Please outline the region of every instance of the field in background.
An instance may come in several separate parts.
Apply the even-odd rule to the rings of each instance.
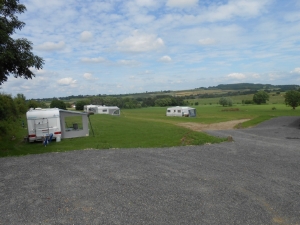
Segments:
[[[208,104],[218,104],[220,97],[228,97],[232,99],[234,104],[242,104],[242,100],[253,100],[253,94],[242,94],[243,91],[250,91],[250,89],[235,90],[235,89],[222,90],[220,89],[193,89],[191,90],[165,91],[159,92],[152,92],[131,94],[115,95],[101,95],[102,98],[108,96],[112,97],[131,98],[135,99],[152,97],[161,96],[185,97],[185,101],[190,105],[196,103],[205,105]],[[284,104],[284,96],[285,92],[272,91],[268,93],[270,97],[270,101],[268,101],[268,104]],[[78,101],[87,100],[92,96],[83,96],[79,98],[75,96],[67,99],[62,99],[64,102],[72,104]],[[52,99],[51,99],[46,100],[42,100],[49,106]]]
[[[219,104],[219,101],[220,97],[216,97],[212,98],[204,98],[188,99],[189,105],[194,105],[197,101],[199,105],[215,104]],[[267,100],[267,104],[284,104],[285,99],[284,98],[284,94],[286,93],[282,92],[281,94],[276,94],[274,91],[273,93],[269,93],[270,98],[268,102]],[[247,94],[249,95],[244,95],[228,96],[228,98],[231,98],[233,102],[233,104],[242,104],[242,101],[245,100],[252,100],[253,98],[253,94]]]
[[[283,104],[251,105],[236,104],[231,107],[224,107],[212,104],[213,105],[199,105],[194,107],[197,109],[197,118],[177,117],[165,117],[166,107],[152,107],[146,108],[121,110],[121,116],[117,117],[108,115],[92,115],[90,118],[94,134],[90,128],[90,137],[68,139],[64,139],[60,142],[54,142],[45,147],[40,143],[24,143],[23,139],[28,130],[21,127],[21,119],[17,123],[15,139],[11,139],[1,140],[0,156],[7,156],[33,154],[49,152],[56,152],[86,149],[132,148],[165,147],[187,145],[199,145],[207,143],[218,143],[225,140],[214,137],[212,137],[204,133],[193,131],[176,125],[179,123],[186,122],[203,123],[208,124],[241,119],[252,119],[242,124],[242,127],[249,127],[271,118],[281,116],[300,116],[300,111],[291,109]]]

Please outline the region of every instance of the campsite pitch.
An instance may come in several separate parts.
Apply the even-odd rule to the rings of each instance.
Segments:
[[[208,131],[211,134],[223,137],[232,136],[234,141],[211,145],[164,148],[100,150],[75,151],[60,153],[51,153],[18,157],[0,158],[0,224],[300,224],[300,185],[299,117],[280,117],[266,122],[254,128],[222,131]]]

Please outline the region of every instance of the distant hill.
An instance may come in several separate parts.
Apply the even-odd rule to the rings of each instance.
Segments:
[[[59,97],[60,100],[67,101],[76,102],[76,101],[93,97],[101,97],[106,98],[110,97],[119,98],[131,98],[139,100],[145,98],[161,98],[171,96],[179,96],[187,98],[196,98],[194,97],[203,98],[210,98],[220,96],[226,96],[253,94],[260,90],[264,90],[267,92],[275,91],[278,92],[284,92],[290,90],[299,89],[300,87],[299,85],[279,85],[265,84],[243,83],[237,83],[235,84],[222,84],[215,86],[205,87],[201,87],[193,89],[188,90],[174,91],[169,90],[138,93],[123,94],[111,95],[102,94],[94,95],[81,95],[73,96]],[[43,100],[44,101],[53,101],[53,96],[52,98],[34,99],[39,101]]]
[[[272,89],[273,90],[284,91],[289,90],[296,89],[300,88],[300,86],[298,85],[281,85],[263,84],[245,83],[238,83],[236,84],[221,84],[217,86],[211,88],[215,89],[228,90],[243,90],[247,89],[254,90],[259,90],[263,89],[268,90]]]

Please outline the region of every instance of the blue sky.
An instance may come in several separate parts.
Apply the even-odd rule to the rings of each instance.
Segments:
[[[55,0],[48,1],[33,0],[19,0],[28,10],[18,18],[27,24],[23,29],[15,34],[16,38],[25,37],[33,43],[33,52],[46,60],[43,69],[39,71],[32,69],[37,76],[31,80],[11,77],[2,86],[2,92],[14,95],[21,92],[28,98],[62,97],[71,95],[120,94],[151,91],[191,89],[199,87],[215,86],[219,84],[240,83],[244,82],[278,84],[300,84],[300,1],[296,0],[143,0]]]

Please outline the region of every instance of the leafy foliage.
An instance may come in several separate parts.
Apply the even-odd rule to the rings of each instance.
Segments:
[[[223,106],[223,107],[226,106],[232,106],[232,99],[227,97],[221,97],[219,101],[219,104]]]
[[[110,97],[112,96],[102,97],[95,96],[89,98],[90,102],[90,104],[96,105],[100,105],[117,106],[120,108],[125,109],[131,109],[144,107],[155,106],[171,106],[184,105],[184,102],[182,97],[175,97],[168,95],[158,95],[154,97],[141,98],[143,97],[134,98],[126,97],[123,98],[119,97]],[[78,103],[77,101],[76,105],[76,107]],[[82,109],[77,109],[80,110]]]
[[[0,136],[2,136],[8,134],[11,129],[10,124],[11,124],[17,120],[19,115],[18,109],[11,95],[4,94],[0,94]]]
[[[26,8],[23,4],[19,4],[19,0],[0,0],[0,66],[0,85],[7,80],[9,75],[12,74],[16,77],[23,77],[26,79],[30,79],[35,76],[33,72],[29,68],[33,67],[37,69],[41,69],[44,63],[43,59],[35,55],[31,52],[32,48],[32,43],[26,39],[23,38],[19,39],[14,39],[11,37],[15,32],[16,28],[20,30],[25,26],[24,22],[18,20],[18,17],[14,14],[20,14],[25,12]]]
[[[19,93],[14,99],[14,102],[17,108],[19,113],[24,114],[26,113],[28,108],[27,109],[26,97],[22,94]]]
[[[82,101],[77,101],[76,104],[76,110],[83,110],[84,109],[84,105],[86,105],[90,104],[90,101],[86,100],[80,100]]]
[[[254,101],[252,100],[242,100],[242,104],[254,104]]]
[[[53,108],[66,109],[66,104],[62,101],[58,99],[53,99],[51,103],[50,102],[50,107]]]
[[[269,100],[269,94],[264,91],[259,91],[255,94],[254,94],[253,98],[253,102],[260,105],[260,104],[265,103]]]
[[[28,110],[30,108],[39,108],[37,107],[44,108],[48,108],[48,107],[45,102],[40,101],[36,101],[31,99],[31,101],[30,99],[27,103]]]
[[[285,95],[285,101],[286,105],[289,105],[290,106],[294,109],[300,105],[300,93],[299,91],[291,90],[289,91],[287,91]]]

